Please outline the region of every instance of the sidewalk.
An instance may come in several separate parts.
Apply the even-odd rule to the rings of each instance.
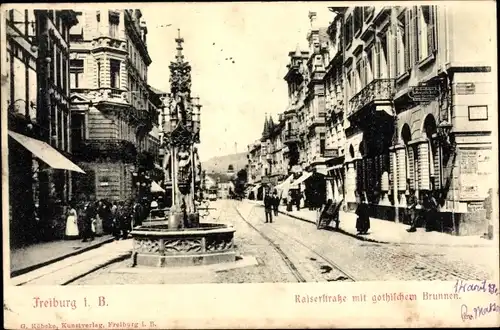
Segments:
[[[489,240],[476,236],[456,236],[439,232],[427,232],[422,228],[418,228],[417,232],[410,233],[405,230],[409,228],[409,226],[399,223],[374,218],[370,218],[370,229],[367,235],[357,235],[356,224],[356,215],[353,213],[340,211],[340,223],[338,231],[342,233],[356,238],[362,240],[380,243],[405,244],[431,245],[438,246],[465,247],[493,247],[498,246],[497,240]],[[299,220],[310,222],[316,225],[316,211],[311,211],[308,209],[294,210],[290,212],[285,211],[283,206],[281,206],[279,212]],[[252,204],[262,206],[262,202],[248,201]],[[329,226],[326,230],[336,230]]]
[[[19,276],[20,275],[61,260],[99,247],[114,240],[112,236],[106,234],[105,236],[97,237],[92,242],[81,242],[81,240],[64,240],[39,243],[20,248],[14,249],[10,251],[10,257],[11,277]]]

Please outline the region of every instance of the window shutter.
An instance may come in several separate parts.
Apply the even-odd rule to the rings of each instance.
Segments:
[[[430,186],[430,179],[429,181],[430,173],[430,160],[428,147],[429,147],[428,143],[420,143],[418,146],[418,153],[419,173],[418,171],[419,177],[419,190],[428,190]]]
[[[420,44],[422,30],[419,23],[420,21],[420,17],[421,7],[419,6],[415,6],[414,9],[413,19],[413,23],[412,25],[414,28],[413,38],[414,52],[414,63],[418,63],[421,57],[420,54],[420,48],[419,50]]]
[[[429,55],[433,53],[436,49],[436,29],[435,10],[436,6],[429,6],[429,20],[427,30],[428,51]]]
[[[439,151],[438,153],[439,147],[436,140],[432,140],[432,157],[434,173],[435,182],[435,189],[441,189],[441,185],[440,183],[441,181],[440,174],[439,153]]]
[[[403,46],[403,39],[404,37],[401,28],[398,28],[396,32],[396,44],[395,42],[396,50],[396,55],[395,68],[396,76],[397,76],[403,73],[404,62],[403,64],[402,61],[402,54],[401,54]]]
[[[415,176],[414,172],[415,168],[414,163],[415,163],[414,156],[414,152],[413,147],[410,146],[408,149],[408,176],[410,183],[410,188],[415,189],[415,179],[414,181]]]
[[[404,53],[404,64],[401,68],[408,70],[411,66],[410,61],[411,63],[411,45],[410,24],[410,20],[412,11],[408,9],[405,13],[404,35],[403,37],[404,43],[403,41]]]

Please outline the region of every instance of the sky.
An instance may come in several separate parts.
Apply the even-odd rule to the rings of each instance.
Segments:
[[[191,3],[150,4],[140,8],[148,28],[147,43],[152,62],[148,69],[148,84],[165,92],[169,92],[169,63],[175,60],[177,28],[185,41],[183,45],[185,58],[192,65],[192,96],[199,96],[201,105],[201,130],[200,157],[202,161],[217,156],[246,151],[249,144],[260,138],[266,113],[271,114],[276,122],[279,113],[283,112],[288,104],[287,85],[283,78],[287,70],[286,66],[289,61],[288,52],[296,49],[298,43],[303,51],[308,49],[306,37],[310,27],[308,15],[309,11],[316,11],[318,26],[327,26],[334,16],[328,9],[329,2],[291,2],[285,3]]]

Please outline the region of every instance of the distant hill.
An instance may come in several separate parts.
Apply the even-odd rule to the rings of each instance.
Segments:
[[[238,153],[222,156],[215,157],[211,158],[204,162],[202,162],[202,169],[206,171],[207,175],[214,173],[218,173],[223,174],[227,173],[229,165],[232,165],[235,173],[240,170],[246,167],[247,163],[247,152]]]

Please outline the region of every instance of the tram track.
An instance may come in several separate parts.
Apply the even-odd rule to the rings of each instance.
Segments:
[[[286,254],[274,241],[261,231],[243,217],[237,207],[234,204],[233,206],[236,212],[239,216],[247,225],[253,229],[272,246],[290,270],[292,274],[296,279],[298,283],[303,283],[307,282],[303,275],[299,271],[296,266],[289,258]]]
[[[284,240],[292,240],[304,248],[309,253],[313,254],[316,258],[310,258],[310,259],[322,264],[329,271],[334,270],[343,275],[333,279],[326,279],[323,281],[349,281],[353,282],[357,280],[352,275],[341,269],[339,265],[327,257],[321,254],[297,239],[270,225],[266,230],[272,230],[275,236],[284,238]],[[288,254],[281,248],[279,244],[260,229],[245,219],[235,205],[233,205],[237,213],[242,220],[268,242],[280,256],[298,282],[302,283],[309,282],[306,278],[307,276],[300,271],[298,266],[293,262]]]

